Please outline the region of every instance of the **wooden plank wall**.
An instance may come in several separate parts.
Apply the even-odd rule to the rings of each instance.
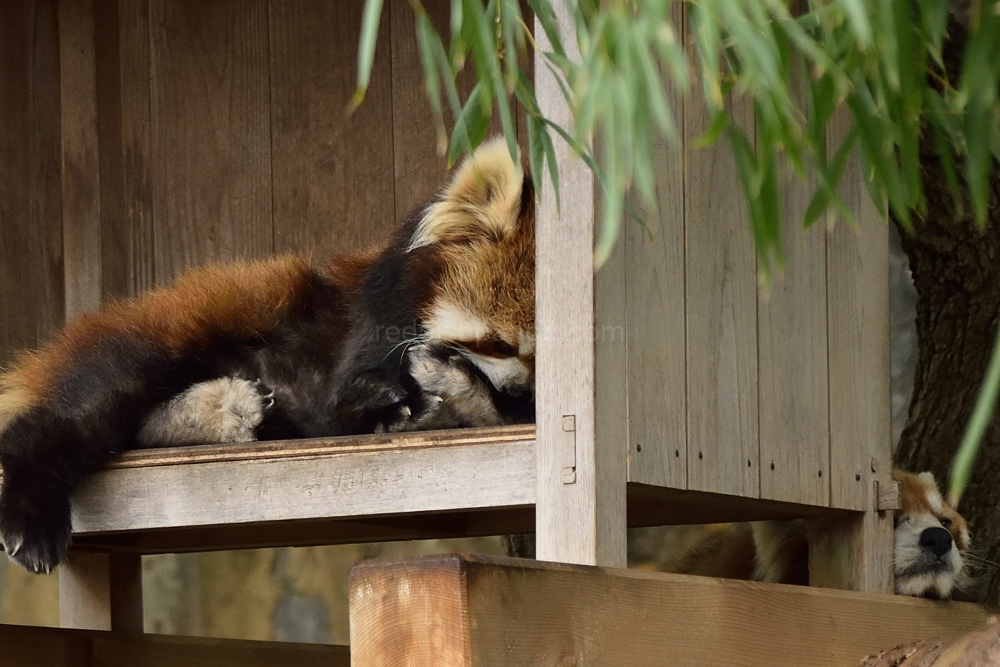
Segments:
[[[658,146],[657,209],[645,212],[646,229],[627,221],[623,237],[625,263],[609,263],[603,271],[624,272],[625,324],[627,332],[627,434],[630,482],[856,510],[872,510],[871,490],[877,478],[886,481],[890,466],[888,322],[887,229],[867,199],[856,163],[844,174],[843,195],[860,220],[860,230],[850,230],[842,220],[829,234],[821,221],[804,234],[799,223],[814,188],[814,178],[801,179],[785,173],[785,269],[769,290],[757,285],[757,260],[744,196],[737,182],[734,161],[724,140],[704,149],[693,146],[709,124],[701,91],[686,97],[672,96],[683,141],[683,154]],[[737,96],[726,101],[735,121],[754,140],[755,122],[751,101]],[[616,317],[617,300],[598,300],[598,317]],[[830,132],[831,146],[839,145],[844,119],[839,117]],[[617,384],[619,377],[605,370],[596,385]],[[680,9],[673,16],[683,37],[686,26]],[[598,283],[618,280],[598,274]]]
[[[59,43],[56,0],[0,0],[0,170],[0,338],[0,359],[9,358],[13,351],[47,337],[62,324],[64,313],[62,198],[60,137]]]
[[[110,300],[170,282],[183,269],[209,261],[259,257],[278,252],[303,251],[316,254],[357,249],[382,242],[401,216],[437,191],[447,174],[445,160],[437,153],[433,117],[425,100],[411,9],[406,0],[393,0],[385,5],[370,90],[366,102],[350,116],[346,109],[356,81],[356,56],[362,1],[314,3],[309,0],[229,0],[206,3],[193,0],[0,0],[0,175],[0,365],[17,350],[47,340],[66,320]],[[439,28],[448,26],[448,0],[423,2]]]

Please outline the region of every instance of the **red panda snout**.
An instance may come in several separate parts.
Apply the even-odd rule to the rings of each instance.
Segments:
[[[894,478],[900,486],[901,507],[895,514],[895,555],[896,593],[920,597],[949,598],[954,590],[964,588],[967,578],[963,554],[969,547],[970,538],[965,520],[944,501],[931,473],[913,474],[895,470]]]

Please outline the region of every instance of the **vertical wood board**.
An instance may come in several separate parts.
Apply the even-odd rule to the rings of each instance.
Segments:
[[[84,312],[96,310],[100,306],[102,291],[101,222],[97,111],[97,75],[95,45],[95,17],[93,0],[59,0],[62,165],[63,243],[65,286],[65,313],[68,322]]]
[[[551,182],[544,178],[536,230],[536,299],[537,365],[536,369],[537,475],[536,523],[538,559],[557,561],[625,566],[625,511],[626,465],[623,447],[602,447],[595,437],[594,277],[593,250],[595,183],[589,168],[561,141],[554,145],[560,171],[561,210],[556,207]],[[572,115],[550,70],[536,66],[536,91],[543,114],[558,124],[569,124]],[[572,18],[564,7],[555,9],[563,34],[570,34]],[[536,18],[536,35],[544,51],[546,42]]]
[[[655,157],[656,209],[645,211],[639,196],[632,195],[632,203],[643,215],[644,226],[625,219],[624,233],[627,256],[625,264],[627,290],[628,342],[629,481],[681,489],[687,488],[687,438],[685,266],[684,173],[684,152],[687,146],[682,137],[680,152],[660,138],[654,148]],[[671,88],[664,77],[678,129],[684,127],[685,109],[681,95]],[[683,37],[686,21],[685,11],[679,3],[671,6],[671,18],[678,33]]]
[[[735,162],[726,141],[689,153],[685,185],[687,374],[688,447],[688,489],[757,497],[759,484],[756,289],[756,258],[746,201],[738,183]],[[686,145],[691,145],[707,128],[709,116],[702,96],[695,94],[685,100],[684,133]],[[732,118],[752,139],[754,124],[752,105],[748,99],[733,97],[726,102]]]
[[[318,255],[355,250],[385,241],[396,220],[393,185],[392,72],[390,57],[390,8],[383,10],[370,86],[364,103],[351,114],[347,109],[356,85],[357,46],[363,2],[316,2],[309,0],[275,0],[269,3],[271,132],[273,167],[274,251],[315,251]]]
[[[815,189],[816,177],[810,173],[804,184],[786,163],[782,169],[785,268],[783,274],[774,277],[771,289],[758,288],[758,328],[760,467],[760,497],[825,507],[829,502],[830,468],[828,385],[826,281],[826,236],[821,221],[808,230],[802,230],[803,216]]]
[[[391,16],[392,52],[392,125],[396,207],[396,217],[401,218],[434,196],[442,186],[447,174],[446,146],[439,145],[433,112],[424,87],[424,77],[415,30],[415,16],[409,0],[391,0],[386,3]],[[450,0],[430,0],[421,3],[439,34],[449,35]],[[456,85],[463,102],[475,85],[474,69],[470,62],[460,75]],[[444,98],[443,102],[446,131],[449,137],[455,119],[448,102]],[[502,132],[499,119],[495,113],[487,131],[487,137]]]
[[[0,366],[10,360],[15,350],[35,346],[49,338],[64,322],[64,294],[62,216],[60,88],[57,0],[6,0],[0,3],[0,175],[0,323]]]
[[[827,279],[829,340],[830,454],[831,479],[830,502],[831,507],[869,511],[875,506],[872,491],[875,481],[889,482],[891,474],[891,427],[888,228],[877,212],[864,186],[860,164],[856,157],[848,162],[841,183],[841,196],[859,220],[858,228],[851,228],[844,220],[837,221],[828,239]],[[837,113],[831,123],[829,145],[835,150],[848,129],[846,113]],[[865,548],[881,548],[867,544]]]
[[[238,0],[206,3],[199,0],[150,0],[152,142],[152,169],[156,283],[168,283],[186,267],[212,260],[258,257],[273,252],[271,194],[267,9],[266,0]]]

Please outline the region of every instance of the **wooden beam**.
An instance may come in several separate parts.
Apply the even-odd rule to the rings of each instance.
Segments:
[[[640,667],[668,664],[711,666],[854,666],[865,653],[923,638],[954,636],[983,624],[988,615],[983,607],[965,603],[943,603],[898,596],[867,594],[686,576],[462,555],[447,555],[357,564],[350,572],[352,664],[356,667],[392,667],[405,664],[468,667],[556,665]]]
[[[116,632],[139,634],[143,633],[143,617],[141,556],[137,554],[113,553],[84,553],[72,552],[65,563],[58,568],[59,578],[60,627],[96,630],[112,630]]]
[[[566,562],[624,566],[626,562],[626,439],[597,436],[595,414],[595,293],[593,251],[595,178],[582,159],[574,155],[565,142],[556,141],[561,208],[557,206],[551,182],[538,175],[543,184],[537,220],[536,251],[536,421],[540,445],[537,449],[537,557]],[[544,116],[567,127],[573,119],[554,73],[540,62],[535,68],[537,97]],[[568,8],[558,4],[554,9],[563,34],[573,34],[573,19]],[[535,32],[542,52],[548,48],[544,31],[537,19]],[[580,57],[570,49],[569,58]]]
[[[237,665],[244,667],[347,667],[351,664],[348,647],[266,642],[160,636],[150,635],[139,637],[105,632],[4,625],[0,625],[0,643],[3,647],[3,664],[49,667],[177,667],[206,667],[224,665]]]
[[[88,478],[73,498],[74,531],[81,534],[325,518],[480,509],[534,504],[534,435],[531,426],[385,436],[373,436],[157,450],[128,453],[117,464]]]

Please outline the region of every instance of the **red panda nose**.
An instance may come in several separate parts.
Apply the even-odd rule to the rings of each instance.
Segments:
[[[940,527],[926,528],[921,534],[919,543],[921,547],[928,549],[933,552],[935,556],[940,557],[950,551],[953,543],[951,534],[945,529]]]

